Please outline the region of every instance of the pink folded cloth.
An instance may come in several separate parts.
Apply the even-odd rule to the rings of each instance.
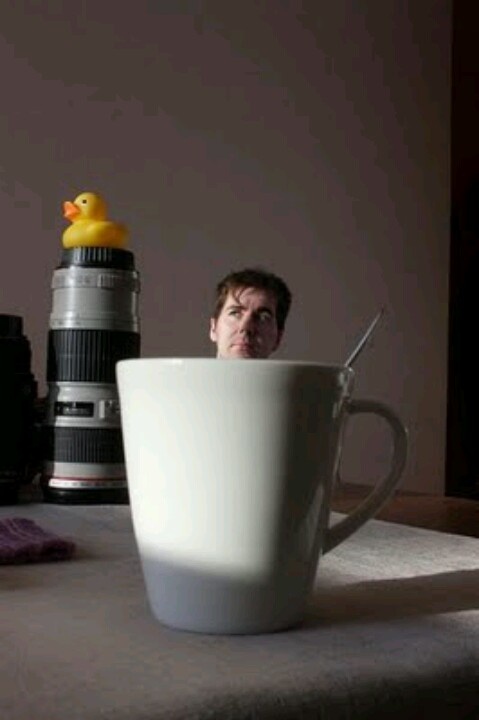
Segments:
[[[75,550],[74,543],[42,528],[33,521],[26,518],[17,517],[0,520],[0,564],[13,564],[65,560],[71,558]]]

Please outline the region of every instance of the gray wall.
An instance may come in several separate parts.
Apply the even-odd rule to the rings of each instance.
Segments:
[[[141,308],[143,355],[213,355],[207,332],[213,286],[226,271],[259,263],[286,277],[295,299],[280,357],[341,363],[380,305],[388,311],[371,348],[358,364],[357,395],[384,399],[397,409],[411,429],[411,452],[404,488],[442,492],[444,486],[449,218],[450,0],[389,0],[219,1],[43,2],[10,0],[0,4],[0,64],[2,79],[0,130],[0,208],[3,260],[0,266],[0,311],[23,314],[34,355],[34,370],[43,389],[51,274],[59,258],[63,228],[61,203],[86,189],[97,189],[108,199],[111,218],[127,222],[142,281]],[[379,423],[366,419],[351,422],[343,475],[353,482],[371,481],[383,472],[388,457],[387,436]]]

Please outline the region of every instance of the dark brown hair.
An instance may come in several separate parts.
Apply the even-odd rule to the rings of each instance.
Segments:
[[[220,281],[216,287],[215,302],[213,316],[215,320],[219,317],[229,293],[248,288],[254,288],[270,292],[276,298],[276,315],[278,330],[282,333],[290,309],[292,298],[292,294],[284,281],[276,275],[261,268],[247,268],[239,271],[231,272]]]

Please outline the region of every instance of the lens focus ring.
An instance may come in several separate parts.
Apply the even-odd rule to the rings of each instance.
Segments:
[[[77,382],[116,383],[115,370],[116,363],[120,360],[139,356],[140,346],[140,337],[139,333],[101,330],[50,330],[48,337],[47,382]]]
[[[85,463],[124,463],[124,456],[121,429],[103,428],[56,427],[44,426],[43,433],[45,460],[54,460],[58,462]]]

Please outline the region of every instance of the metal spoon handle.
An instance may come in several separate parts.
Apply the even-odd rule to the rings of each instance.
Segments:
[[[348,358],[345,363],[346,366],[351,367],[354,362],[355,362],[367,343],[369,341],[374,330],[381,317],[384,313],[384,308],[381,308],[371,323],[355,348]]]

